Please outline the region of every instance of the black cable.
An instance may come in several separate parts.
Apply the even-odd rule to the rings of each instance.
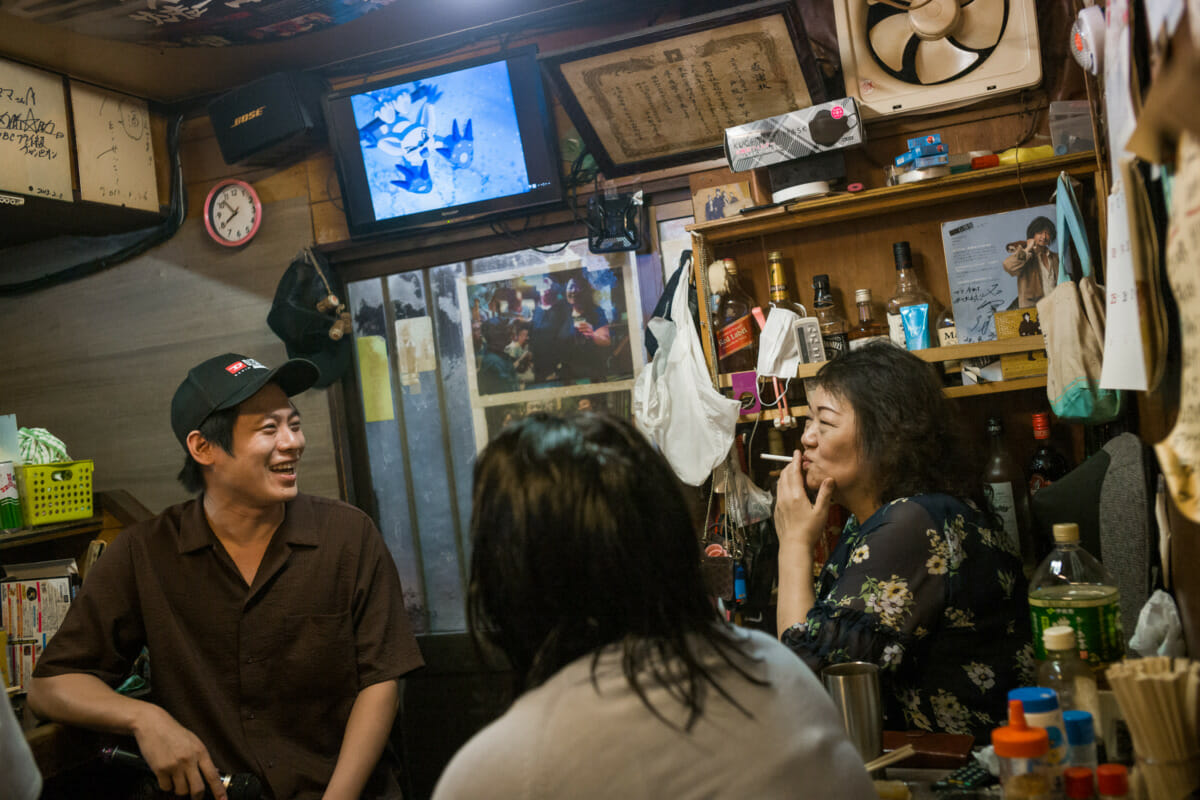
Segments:
[[[154,227],[145,229],[148,233],[145,237],[124,248],[108,255],[29,280],[10,284],[0,284],[0,296],[16,296],[47,288],[88,276],[115,266],[139,255],[157,245],[170,239],[182,225],[187,213],[187,198],[184,186],[179,144],[183,115],[178,113],[168,125],[167,144],[172,171],[169,210],[166,219]]]

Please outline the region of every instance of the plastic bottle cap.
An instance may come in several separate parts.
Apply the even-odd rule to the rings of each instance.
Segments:
[[[1055,542],[1059,543],[1078,542],[1080,537],[1079,532],[1078,525],[1074,523],[1057,523],[1053,525],[1053,537]]]
[[[1079,710],[1068,710],[1063,713],[1065,732],[1070,746],[1087,745],[1095,743],[1094,721],[1090,712]]]
[[[871,289],[856,289],[855,296],[856,304],[859,303],[870,302],[871,298]]]
[[[1128,771],[1124,765],[1108,763],[1099,766],[1096,771],[1098,793],[1102,795],[1123,796],[1128,795]]]
[[[778,260],[782,260],[782,255],[781,251],[770,251],[768,254],[768,260],[771,261]]]
[[[1088,800],[1094,797],[1093,778],[1092,769],[1085,767],[1069,767],[1064,772],[1064,785],[1066,796],[1069,800]]]
[[[1017,701],[1021,703],[1024,714],[1051,712],[1058,710],[1059,706],[1057,694],[1054,690],[1043,687],[1023,687],[1016,689],[1010,690],[1008,696],[1009,702]]]
[[[1043,642],[1046,650],[1074,650],[1077,646],[1075,634],[1072,628],[1068,626],[1056,626],[1043,629]]]
[[[1044,728],[1030,727],[1026,724],[1025,717],[1021,702],[1017,700],[1009,700],[1009,724],[992,730],[992,742],[996,756],[1011,758],[1037,758],[1049,752],[1049,736]]]

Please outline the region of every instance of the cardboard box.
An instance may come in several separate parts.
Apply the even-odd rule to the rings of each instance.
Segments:
[[[1021,308],[996,312],[994,316],[998,340],[1026,336],[1037,336],[1039,346],[1044,347],[1044,336],[1038,320],[1036,307],[1032,308]],[[1038,351],[1005,355],[1000,357],[1002,375],[1004,380],[1016,378],[1042,376],[1047,374],[1048,369],[1045,349]]]
[[[724,142],[727,161],[734,172],[741,172],[822,152],[858,145],[864,141],[865,134],[854,98],[844,98],[826,103],[726,129]]]

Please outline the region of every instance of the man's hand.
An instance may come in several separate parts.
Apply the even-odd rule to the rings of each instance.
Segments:
[[[217,770],[205,746],[198,737],[158,706],[148,705],[133,729],[141,754],[158,779],[159,789],[179,795],[189,795],[198,800],[204,796],[206,785],[216,800],[226,800],[226,793]]]

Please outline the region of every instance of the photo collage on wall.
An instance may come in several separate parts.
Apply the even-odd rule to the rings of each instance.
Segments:
[[[506,424],[541,410],[557,413],[593,410],[630,418],[630,393],[642,350],[636,282],[633,278],[632,255],[613,254],[603,257],[573,258],[556,264],[535,264],[461,279],[459,286],[471,397],[478,447],[482,446]]]

